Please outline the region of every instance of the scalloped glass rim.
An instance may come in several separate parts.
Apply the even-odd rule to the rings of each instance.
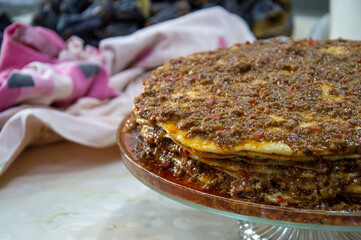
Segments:
[[[144,184],[153,190],[169,198],[194,208],[235,219],[265,224],[314,230],[338,231],[361,232],[361,213],[355,212],[346,212],[330,211],[314,210],[291,208],[247,202],[223,197],[199,191],[173,182],[159,176],[144,168],[135,161],[131,150],[133,146],[127,145],[126,138],[131,136],[124,130],[126,121],[134,115],[131,113],[125,117],[118,127],[117,134],[117,142],[122,154],[124,163],[128,170],[139,180]]]

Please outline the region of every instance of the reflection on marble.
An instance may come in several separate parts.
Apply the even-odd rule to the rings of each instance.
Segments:
[[[60,239],[64,240],[127,239],[169,240],[174,239],[237,239],[237,221],[197,210],[168,199],[150,190],[133,177],[125,168],[121,161],[118,148],[114,146],[106,149],[94,149],[67,142],[60,143],[27,149],[0,178],[0,240],[29,239]]]

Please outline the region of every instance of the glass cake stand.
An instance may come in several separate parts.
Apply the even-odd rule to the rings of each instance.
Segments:
[[[134,116],[131,114],[123,120],[119,126],[117,134],[117,141],[122,153],[124,163],[128,170],[139,180],[147,186],[157,192],[169,198],[194,208],[236,219],[239,221],[239,233],[240,239],[260,240],[273,239],[335,239],[339,240],[344,239],[361,239],[361,212],[347,212],[333,211],[313,210],[282,207],[249,202],[222,197],[191,188],[181,183],[168,180],[144,168],[135,161],[135,157],[132,151],[135,145],[134,136],[126,130],[126,121]]]

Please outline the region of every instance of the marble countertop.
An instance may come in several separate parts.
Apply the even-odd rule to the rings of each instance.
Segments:
[[[28,148],[20,155],[0,179],[0,240],[30,239],[45,240],[53,239],[69,240],[78,239],[85,240],[108,239],[158,239],[162,240],[181,239],[237,239],[237,220],[200,211],[166,198],[150,190],[129,173],[122,162],[119,150],[116,146],[104,149],[95,149],[64,141],[54,144]]]

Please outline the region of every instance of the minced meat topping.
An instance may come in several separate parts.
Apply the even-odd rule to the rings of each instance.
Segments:
[[[217,145],[231,147],[250,139],[260,141],[281,141],[289,146],[295,151],[301,151],[307,154],[317,154],[327,150],[331,153],[340,155],[353,154],[361,154],[361,41],[333,40],[322,41],[309,39],[297,40],[290,39],[285,41],[275,39],[268,42],[262,41],[235,45],[229,48],[221,48],[214,51],[203,52],[171,60],[153,72],[152,76],[145,81],[143,93],[135,99],[134,107],[137,117],[152,122],[176,122],[178,129],[186,130],[189,137],[200,136],[206,139],[216,139]]]

